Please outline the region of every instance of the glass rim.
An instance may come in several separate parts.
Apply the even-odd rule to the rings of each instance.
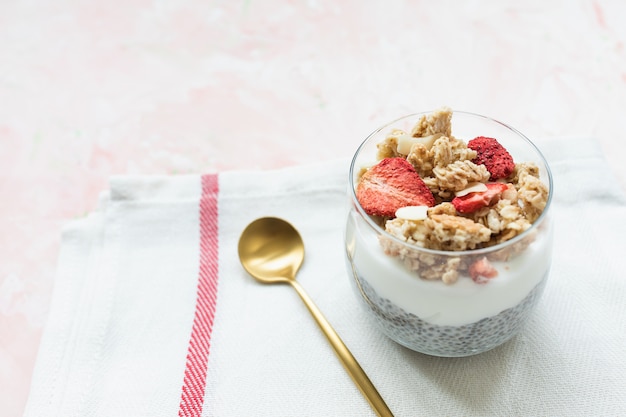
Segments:
[[[471,112],[454,110],[451,115],[460,114],[485,120],[499,125],[511,131],[528,144],[539,156],[546,172],[549,192],[545,207],[540,215],[531,225],[528,229],[511,239],[488,247],[458,251],[431,249],[408,243],[391,234],[372,220],[362,207],[356,195],[354,177],[356,161],[364,147],[373,136],[402,120],[410,118],[415,118],[432,113],[435,110],[413,113],[397,118],[374,130],[364,139],[358,147],[351,161],[349,172],[349,185],[352,203],[368,225],[376,232],[405,247],[428,254],[440,256],[453,256],[457,257],[483,255],[502,250],[523,240],[541,225],[547,216],[553,198],[553,179],[550,167],[545,157],[541,151],[531,140],[518,130],[507,124],[486,116]]]

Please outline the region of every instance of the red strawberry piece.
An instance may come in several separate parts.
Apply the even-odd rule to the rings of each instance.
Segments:
[[[515,165],[512,157],[504,147],[495,139],[481,136],[473,139],[468,142],[467,146],[477,152],[477,157],[471,161],[478,165],[484,164],[491,175],[492,180],[508,177],[513,172]]]
[[[435,205],[435,200],[432,194],[410,162],[400,157],[383,159],[364,173],[357,186],[356,194],[359,202],[367,214],[389,217],[394,217],[397,209],[407,206],[427,206],[431,207]]]
[[[505,183],[486,183],[487,189],[488,190],[480,192],[473,192],[460,197],[456,197],[451,201],[457,211],[461,213],[471,213],[481,208],[490,206],[498,201],[502,193],[509,188]]]
[[[485,256],[472,263],[469,268],[469,273],[472,280],[479,284],[483,284],[487,283],[489,279],[495,278],[498,274],[498,272],[489,261]]]

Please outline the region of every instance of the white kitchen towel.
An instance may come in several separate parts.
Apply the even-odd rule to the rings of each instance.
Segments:
[[[396,416],[626,416],[626,255],[626,200],[608,169],[596,142],[588,139],[557,139],[538,142],[552,167],[555,181],[554,210],[556,226],[552,272],[542,300],[527,326],[514,339],[491,351],[467,358],[438,358],[415,353],[388,340],[365,317],[352,292],[344,261],[343,230],[347,208],[348,159],[264,172],[228,172],[201,176],[113,177],[110,190],[102,194],[98,211],[65,227],[50,315],[40,347],[25,417],[60,416],[362,416],[375,415],[352,382],[294,290],[290,286],[257,284],[240,266],[237,254],[238,237],[248,223],[261,216],[278,216],[298,227],[306,245],[306,260],[297,278],[339,333]]]

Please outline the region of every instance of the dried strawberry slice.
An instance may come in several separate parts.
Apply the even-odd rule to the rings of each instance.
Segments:
[[[357,186],[356,194],[359,202],[367,214],[389,217],[394,217],[397,209],[407,206],[427,206],[431,207],[435,205],[435,200],[432,194],[410,162],[400,157],[382,159],[378,164],[370,168],[361,178]]]
[[[484,284],[488,282],[488,280],[497,277],[498,272],[495,268],[489,261],[486,257],[484,257],[477,260],[470,265],[469,270],[469,274],[473,281],[480,284]]]
[[[515,166],[513,158],[509,153],[495,138],[485,137],[480,136],[468,141],[467,146],[477,152],[477,156],[471,161],[476,164],[485,166],[490,173],[492,180],[508,177],[513,171]]]
[[[481,208],[490,206],[498,201],[502,193],[508,189],[507,185],[503,183],[486,183],[487,190],[482,192],[473,192],[461,197],[456,197],[451,201],[457,211],[461,213],[471,213]]]

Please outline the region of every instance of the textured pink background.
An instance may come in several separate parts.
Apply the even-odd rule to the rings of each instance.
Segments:
[[[490,116],[508,123],[532,137],[583,136],[599,139],[622,188],[626,188],[626,169],[621,161],[626,150],[623,123],[626,106],[626,2],[603,0],[549,1],[315,1],[183,1],[127,0],[120,2],[65,0],[47,2],[4,0],[0,6],[0,417],[21,415],[27,396],[35,357],[49,307],[62,224],[93,209],[111,174],[200,173],[243,168],[265,169],[349,156],[370,131],[392,118],[445,105]]]

